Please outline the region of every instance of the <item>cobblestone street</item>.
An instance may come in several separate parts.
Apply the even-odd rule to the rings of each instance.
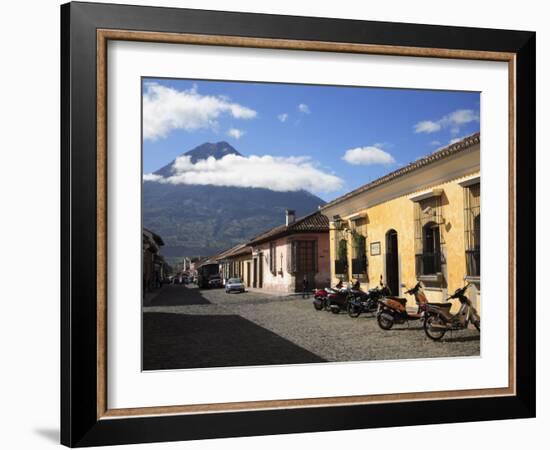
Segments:
[[[168,285],[156,295],[146,297],[143,310],[143,369],[147,370],[301,363],[464,356],[476,356],[480,354],[480,341],[478,331],[470,330],[449,333],[438,343],[427,338],[420,322],[411,322],[410,326],[398,325],[388,332],[380,329],[374,316],[364,315],[354,320],[343,312],[337,315],[323,311],[315,311],[312,305],[313,298],[304,299],[299,296],[277,296],[257,291],[240,294],[226,294],[223,289],[201,290],[195,287]]]

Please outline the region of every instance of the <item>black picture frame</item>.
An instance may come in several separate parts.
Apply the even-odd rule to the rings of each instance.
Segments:
[[[61,376],[61,443],[73,447],[339,430],[534,417],[535,413],[535,113],[535,33],[531,32],[320,18],[87,3],[76,2],[61,6]],[[516,54],[516,184],[517,202],[515,227],[517,280],[521,280],[521,297],[516,284],[516,394],[512,396],[347,405],[220,413],[167,415],[104,419],[97,416],[97,266],[97,219],[96,59],[97,29],[132,30],[297,40],[504,52]]]

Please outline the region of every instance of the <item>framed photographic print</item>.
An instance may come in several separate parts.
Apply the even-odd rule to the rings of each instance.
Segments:
[[[530,249],[534,248],[535,184],[535,33],[529,32],[69,2],[61,7],[62,49],[62,443],[69,447],[533,417],[535,413],[535,274]]]

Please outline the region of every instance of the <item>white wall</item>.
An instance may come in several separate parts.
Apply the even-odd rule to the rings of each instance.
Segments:
[[[1,351],[0,394],[2,426],[0,447],[13,449],[24,448],[39,449],[56,445],[58,433],[59,321],[58,249],[59,245],[59,2],[55,0],[28,0],[23,2],[5,2],[2,9],[1,39],[2,55],[0,110],[2,137],[0,152],[2,210],[0,232],[3,237],[2,278],[0,326]],[[548,153],[550,142],[541,125],[548,123],[549,85],[540,81],[549,79],[550,30],[547,22],[549,15],[541,1],[526,0],[522,2],[502,1],[498,3],[470,0],[454,3],[432,0],[377,2],[358,2],[354,0],[302,2],[291,0],[248,1],[244,0],[145,1],[133,0],[127,3],[287,14],[533,30],[537,31],[538,59],[538,144],[539,230],[547,224],[548,212],[542,212],[543,192],[548,190],[548,177],[542,176],[550,165]],[[443,442],[449,450],[467,446],[505,449],[522,448],[526,442],[546,442],[545,430],[550,424],[549,389],[544,381],[538,385],[539,418],[531,420],[356,431],[209,441],[203,442],[144,445],[135,448],[239,449],[320,448],[392,448],[425,449],[426,443]],[[548,349],[542,344],[550,341],[549,327],[542,327],[542,314],[538,314],[538,380],[549,380]],[[542,279],[549,267],[540,255],[548,254],[548,237],[538,235],[538,279]],[[539,312],[546,306],[546,286],[538,285]],[[467,440],[449,438],[449,433],[467,436]]]

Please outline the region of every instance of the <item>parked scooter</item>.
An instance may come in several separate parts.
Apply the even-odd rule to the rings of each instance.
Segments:
[[[440,340],[448,330],[462,330],[467,328],[470,322],[474,325],[479,332],[480,330],[480,318],[478,313],[470,300],[464,295],[470,283],[463,287],[456,290],[454,294],[447,298],[447,301],[453,299],[458,299],[461,304],[459,311],[455,314],[450,313],[452,302],[440,303],[426,303],[426,310],[428,315],[424,323],[424,329],[427,336],[433,340]]]
[[[375,313],[378,309],[378,301],[384,297],[391,294],[390,290],[385,286],[371,288],[366,292],[360,290],[359,282],[357,282],[351,290],[351,296],[348,301],[347,310],[349,316],[353,318],[357,318],[363,313]]]
[[[396,324],[401,324],[424,319],[426,310],[427,298],[421,290],[421,284],[419,281],[416,286],[406,291],[405,294],[414,295],[418,308],[416,312],[408,312],[406,308],[407,299],[394,296],[387,296],[379,301],[379,308],[377,316],[377,320],[380,327],[385,330],[390,330]]]

